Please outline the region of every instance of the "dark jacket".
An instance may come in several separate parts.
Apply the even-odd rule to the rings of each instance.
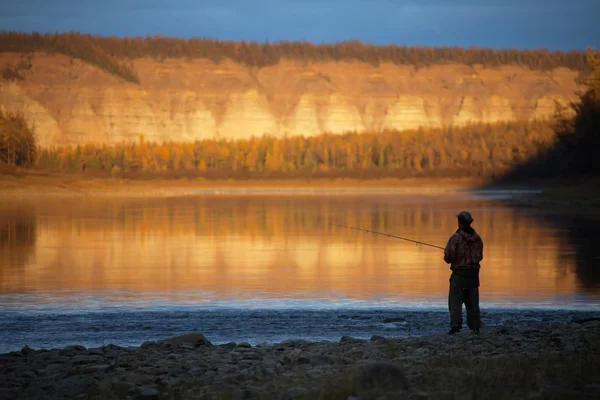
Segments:
[[[468,227],[458,229],[454,235],[450,237],[444,251],[444,259],[446,263],[451,264],[450,268],[453,272],[453,278],[458,282],[463,281],[464,284],[470,286],[479,286],[479,275],[480,263],[483,258],[483,241],[473,228]]]

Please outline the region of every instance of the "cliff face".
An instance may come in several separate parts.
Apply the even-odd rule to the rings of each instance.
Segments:
[[[261,69],[248,67],[229,61],[217,65],[207,60],[134,60],[132,66],[140,76],[141,84],[135,85],[81,61],[64,56],[38,53],[32,58],[32,69],[24,73],[25,80],[13,82],[0,79],[0,110],[22,112],[35,127],[41,146],[136,141],[141,134],[148,140],[188,141],[211,138],[245,138],[255,135],[269,134],[277,136],[300,134],[307,136],[324,132],[371,131],[465,124],[471,122],[489,122],[550,117],[553,113],[555,101],[564,102],[574,99],[579,88],[576,82],[577,72],[563,68],[545,72],[510,66],[495,68],[471,67],[464,65],[439,65],[418,69],[410,66],[383,64],[377,67],[362,63],[334,63],[316,64],[287,61]],[[19,61],[19,54],[0,53],[0,66]]]

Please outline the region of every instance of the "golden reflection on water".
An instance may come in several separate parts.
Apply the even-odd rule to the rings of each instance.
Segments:
[[[0,293],[76,290],[122,290],[197,294],[198,298],[228,296],[243,298],[263,297],[385,299],[404,299],[443,298],[447,292],[449,269],[442,259],[443,251],[381,236],[344,229],[332,225],[341,224],[390,233],[442,246],[456,229],[455,212],[468,207],[476,219],[474,226],[484,239],[485,247],[481,273],[482,300],[538,300],[551,296],[576,294],[580,289],[569,247],[560,233],[538,220],[491,201],[470,200],[456,196],[383,195],[378,196],[204,196],[173,199],[131,200],[87,200],[34,203],[15,206],[7,204],[0,208]]]

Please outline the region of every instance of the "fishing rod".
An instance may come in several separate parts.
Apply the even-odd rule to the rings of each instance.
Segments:
[[[418,241],[402,237],[390,234],[378,232],[370,230],[358,228],[343,225],[333,224],[336,226],[350,229],[360,231],[376,234],[397,239],[399,239],[415,243],[418,245],[420,244],[423,245],[439,249],[444,250],[444,248],[439,246]]]

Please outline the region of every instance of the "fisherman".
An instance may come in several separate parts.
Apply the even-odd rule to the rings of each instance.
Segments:
[[[479,276],[480,262],[483,258],[483,242],[481,238],[471,226],[473,219],[469,211],[462,211],[456,215],[458,222],[458,229],[450,238],[444,250],[444,261],[449,264],[452,271],[449,288],[449,307],[451,326],[450,335],[460,332],[462,325],[462,304],[465,304],[467,315],[467,324],[473,333],[479,333],[481,326],[479,302]]]

